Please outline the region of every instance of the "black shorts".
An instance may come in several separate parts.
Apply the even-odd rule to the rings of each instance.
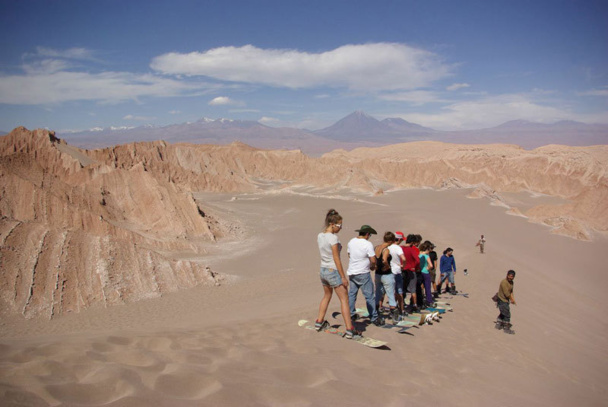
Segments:
[[[416,293],[416,288],[417,280],[416,273],[413,271],[409,270],[405,270],[404,283],[406,287],[405,288],[405,292],[408,293]]]

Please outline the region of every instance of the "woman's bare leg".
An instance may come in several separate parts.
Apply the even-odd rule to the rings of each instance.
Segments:
[[[322,322],[324,321],[327,310],[332,297],[333,290],[330,286],[323,285],[324,293],[324,295],[320,303],[318,316],[316,322]]]
[[[353,326],[350,313],[350,308],[349,304],[348,293],[345,287],[342,284],[341,286],[334,288],[340,300],[341,304],[341,312],[344,318],[345,326],[347,330],[352,330]]]

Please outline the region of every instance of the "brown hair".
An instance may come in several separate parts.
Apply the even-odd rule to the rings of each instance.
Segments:
[[[330,209],[327,213],[326,215],[324,228],[326,228],[331,224],[336,224],[343,219],[341,215],[334,209]]]
[[[420,252],[429,251],[431,250],[433,245],[432,244],[431,242],[427,240],[428,241],[423,242],[419,247]]]
[[[386,233],[385,231],[384,237],[383,239],[385,243],[395,242],[396,240],[395,234],[393,232],[389,231],[387,231]]]

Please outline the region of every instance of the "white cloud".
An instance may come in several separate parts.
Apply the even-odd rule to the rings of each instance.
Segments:
[[[414,105],[421,105],[429,103],[438,102],[445,102],[445,100],[442,100],[436,92],[419,90],[417,91],[413,91],[393,93],[388,93],[379,95],[378,98],[382,100],[391,101],[407,102]]]
[[[39,61],[35,61],[28,63],[22,65],[22,69],[29,75],[46,74],[50,74],[61,71],[71,68],[71,64],[67,61],[56,59],[44,59]]]
[[[258,113],[261,111],[258,109],[230,109],[229,111],[232,113]]]
[[[30,105],[57,103],[76,100],[83,100],[100,101],[110,103],[132,100],[147,96],[162,97],[190,95],[199,95],[212,87],[208,84],[183,82],[150,74],[135,74],[124,72],[110,72],[94,73],[63,71],[49,72],[30,70],[24,75],[12,75],[0,76],[0,103]]]
[[[173,75],[208,76],[219,80],[251,83],[290,88],[308,88],[325,86],[367,91],[390,90],[403,90],[421,88],[450,75],[452,67],[444,63],[438,55],[428,51],[396,43],[375,43],[360,45],[347,45],[322,53],[310,53],[286,49],[262,49],[249,45],[241,47],[221,47],[202,52],[194,52],[186,54],[172,53],[161,55],[153,59],[151,67],[160,72]]]
[[[213,90],[221,89],[221,85],[192,80],[179,80],[154,74],[141,74],[126,72],[95,72],[94,65],[99,61],[95,59],[94,52],[84,48],[72,48],[65,50],[38,47],[35,53],[27,53],[23,55],[22,74],[0,75],[0,103],[26,105],[50,104],[76,100],[87,101],[96,101],[104,103],[113,103],[147,97],[198,96]]]
[[[541,105],[533,100],[526,94],[508,94],[467,101],[457,102],[444,107],[440,113],[415,113],[400,115],[403,119],[426,126],[442,130],[457,130],[487,128],[495,126],[511,120],[527,120],[537,122],[552,123],[556,121],[567,119],[578,119],[577,115],[559,108]]]
[[[446,88],[446,90],[451,91],[455,91],[461,89],[470,87],[471,85],[467,83],[454,83]]]
[[[588,91],[576,93],[580,96],[608,96],[608,87],[602,87],[604,88],[597,89],[593,89]]]
[[[258,121],[263,124],[270,125],[280,123],[280,120],[276,118],[270,117],[263,117],[258,120]]]
[[[35,55],[26,54],[26,56],[37,56],[68,59],[80,60],[97,61],[94,55],[94,51],[84,48],[72,48],[64,50],[59,50],[50,48],[42,47],[37,47],[36,50],[37,51]]]
[[[237,101],[225,96],[220,96],[211,100],[208,104],[213,106],[232,105],[240,106],[244,104],[243,103],[239,101]]]
[[[123,117],[123,120],[140,121],[152,121],[156,119],[156,117],[144,116],[135,116],[130,114]]]

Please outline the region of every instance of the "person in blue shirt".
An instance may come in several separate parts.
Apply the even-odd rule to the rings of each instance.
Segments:
[[[455,283],[454,276],[456,272],[456,268],[455,259],[453,255],[453,250],[450,246],[444,251],[440,261],[440,271],[441,275],[440,279],[440,283],[438,287],[438,292],[441,293],[442,287],[443,282],[447,280],[446,285],[446,293],[456,294]]]

